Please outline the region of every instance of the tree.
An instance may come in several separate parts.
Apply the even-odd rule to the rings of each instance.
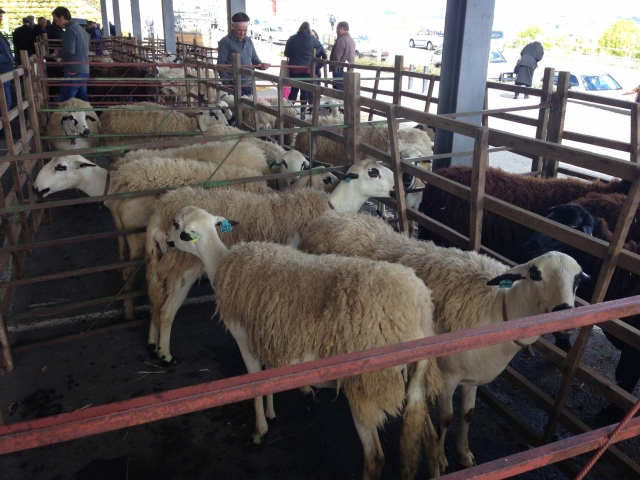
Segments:
[[[618,20],[611,25],[603,35],[598,42],[598,46],[613,49],[609,51],[610,54],[618,56],[625,56],[624,50],[640,50],[640,31],[636,25],[632,20]]]
[[[542,34],[542,28],[539,26],[532,26],[517,34],[516,38],[531,41],[535,40],[538,36]]]

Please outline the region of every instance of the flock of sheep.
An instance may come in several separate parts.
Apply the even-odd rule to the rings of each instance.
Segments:
[[[359,212],[369,198],[391,197],[394,187],[393,172],[375,160],[362,159],[343,173],[290,176],[278,184],[259,179],[267,173],[295,173],[309,168],[307,135],[298,135],[294,151],[258,138],[200,144],[163,150],[132,150],[105,169],[78,155],[56,157],[40,171],[33,188],[43,196],[74,187],[94,196],[180,187],[157,195],[116,198],[105,202],[119,231],[144,226],[147,234],[132,234],[120,239],[119,260],[145,259],[151,317],[147,350],[167,366],[178,362],[169,347],[173,320],[192,285],[206,273],[215,292],[217,313],[237,343],[249,373],[322,358],[573,307],[577,289],[590,278],[585,258],[573,259],[570,249],[533,249],[537,252],[512,269],[486,256],[408,237],[393,230],[384,220]],[[447,466],[443,439],[453,417],[452,396],[458,385],[462,386],[461,417],[457,448],[463,466],[475,464],[467,439],[478,386],[493,381],[522,348],[535,342],[535,337],[340,379],[330,386],[345,391],[364,452],[364,479],[378,479],[385,461],[377,430],[389,416],[404,415],[400,447],[403,478],[413,478],[425,451],[430,477],[437,477]],[[106,109],[99,120],[88,105],[73,99],[59,107],[76,111],[54,113],[48,125],[50,135],[77,135],[51,142],[54,149],[72,150],[91,146],[96,132],[130,136],[102,138],[104,146],[143,143],[145,133],[201,132],[208,137],[242,132],[230,125],[232,96],[190,116],[149,103]],[[428,185],[421,203],[427,214],[468,232],[469,208]],[[501,237],[508,237],[507,245],[521,246],[525,233],[488,214],[485,218],[483,241],[500,243],[489,248],[500,251]],[[420,129],[401,129],[398,133],[402,157],[413,158],[431,154],[431,138]],[[259,444],[268,429],[267,420],[276,416],[272,397],[254,399],[256,422],[253,440]],[[319,136],[316,158],[335,164],[344,164],[345,153],[342,145]],[[361,141],[388,152],[388,131],[364,126]],[[251,177],[251,182],[206,189],[202,182]],[[429,416],[428,401],[437,402],[440,414],[439,436]],[[589,190],[608,194],[625,190],[621,181]],[[490,169],[487,173],[487,194],[500,196],[492,190],[492,175],[517,176]],[[320,124],[340,123],[339,112],[326,111]],[[260,129],[273,128],[274,117],[259,112]],[[131,291],[136,268],[124,270],[125,291]],[[123,315],[133,319],[133,302],[126,300]],[[422,195],[411,194],[406,203],[416,208]],[[529,210],[544,214],[553,204],[545,204]],[[569,203],[559,192],[550,202]],[[580,191],[586,196],[588,188],[576,184],[573,193]],[[537,237],[538,245],[558,245]],[[252,109],[244,120],[256,122]],[[546,183],[552,188],[553,181],[519,177]],[[402,181],[413,187],[412,177]],[[313,394],[309,386],[302,393]]]

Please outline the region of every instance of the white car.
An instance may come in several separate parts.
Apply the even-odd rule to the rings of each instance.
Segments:
[[[610,74],[596,70],[581,70],[571,69],[569,80],[569,90],[613,98],[619,98],[623,92],[623,88]],[[533,87],[542,87],[543,73],[539,73],[534,76]],[[557,85],[558,79],[558,70],[554,75],[554,85]]]
[[[432,50],[437,45],[441,44],[443,40],[443,34],[434,30],[426,29],[421,30],[415,35],[410,38],[409,43],[410,48],[419,47],[424,47],[428,50]]]
[[[508,66],[508,62],[499,51],[492,49],[490,51],[487,75],[487,79],[498,79],[502,73],[513,70],[513,68]],[[440,67],[442,60],[442,46],[438,46],[432,55],[431,63],[436,67]]]

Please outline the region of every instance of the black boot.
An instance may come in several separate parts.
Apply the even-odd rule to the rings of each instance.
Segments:
[[[527,94],[525,94],[524,97],[524,99],[529,99],[529,95]]]
[[[518,99],[519,95],[519,94],[520,93],[516,92],[513,98],[516,99]]]

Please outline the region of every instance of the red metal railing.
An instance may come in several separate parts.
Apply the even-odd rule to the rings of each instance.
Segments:
[[[66,441],[177,416],[248,399],[380,369],[413,362],[421,359],[443,356],[468,350],[534,336],[564,328],[574,328],[640,313],[640,296],[630,298],[483,326],[471,329],[383,347],[235,377],[169,391],[46,418],[0,427],[0,454],[4,454]],[[534,468],[548,464],[552,458],[548,457],[535,464]],[[603,438],[609,432],[600,430]],[[593,447],[598,448],[602,442]]]

